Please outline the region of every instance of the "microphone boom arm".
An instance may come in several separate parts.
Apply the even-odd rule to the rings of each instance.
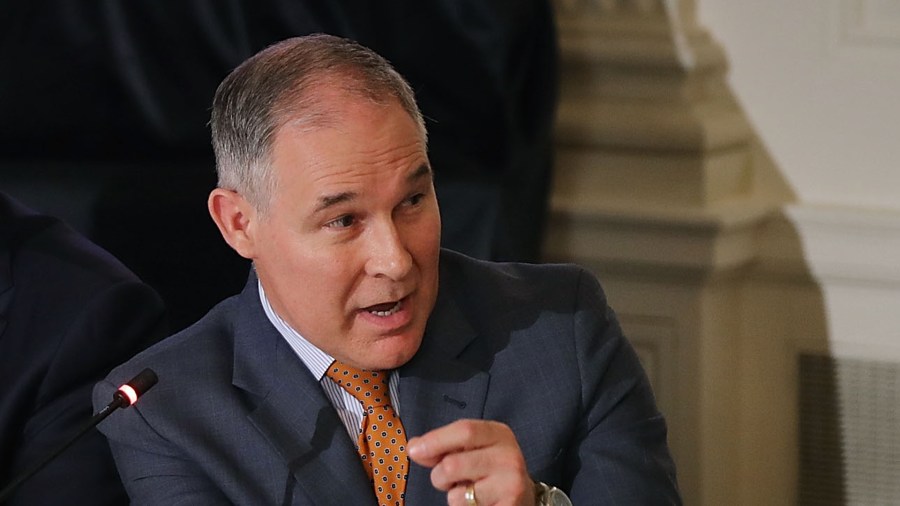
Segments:
[[[158,379],[154,371],[148,368],[144,370],[127,383],[118,389],[113,395],[113,400],[97,413],[72,436],[43,459],[32,466],[5,487],[0,493],[0,503],[5,502],[16,488],[43,468],[54,459],[116,410],[123,407],[128,407],[134,404],[138,397],[155,385]]]

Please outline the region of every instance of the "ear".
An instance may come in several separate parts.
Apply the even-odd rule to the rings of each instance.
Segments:
[[[255,258],[255,239],[253,233],[255,229],[256,212],[252,205],[239,194],[233,191],[220,188],[215,188],[210,194],[208,200],[208,209],[212,218],[226,242],[241,256],[251,260]]]

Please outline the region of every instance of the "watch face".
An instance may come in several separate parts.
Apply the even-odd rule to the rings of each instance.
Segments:
[[[548,504],[551,506],[573,506],[572,503],[564,492],[554,487],[548,492]]]

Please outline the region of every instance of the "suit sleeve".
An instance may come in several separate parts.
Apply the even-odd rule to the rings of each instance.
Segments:
[[[133,506],[154,506],[162,504],[167,506],[212,505],[228,505],[232,503],[203,473],[190,459],[151,426],[142,413],[140,402],[101,423],[100,428],[107,437],[118,469]],[[96,385],[94,392],[94,402],[97,407],[106,404],[118,386],[105,380]]]
[[[627,504],[658,505],[681,504],[675,476],[675,467],[668,450],[666,422],[656,406],[649,382],[635,352],[623,334],[600,286],[592,276],[583,271],[580,277],[574,324],[578,365],[582,388],[581,392],[583,416],[575,441],[566,475],[571,481],[560,488],[567,489],[574,504]]]
[[[85,307],[71,321],[67,321],[65,333],[59,341],[36,396],[34,411],[30,413],[24,426],[20,444],[13,460],[12,474],[20,473],[48,455],[91,418],[91,387],[113,367],[162,337],[164,330],[162,302],[152,289],[136,281],[116,282],[76,303]],[[20,486],[10,499],[7,505],[55,504],[65,497],[68,504],[81,505],[122,504],[126,499],[107,444],[100,434],[92,430],[52,461],[42,470]],[[61,315],[48,315],[51,319]]]

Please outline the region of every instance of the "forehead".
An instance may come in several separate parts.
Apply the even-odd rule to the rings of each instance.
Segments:
[[[422,130],[421,135],[425,136],[424,126],[415,103],[408,103],[395,94],[403,92],[387,84],[365,79],[345,69],[334,69],[306,78],[304,84],[287,90],[278,97],[273,105],[272,112],[275,117],[281,117],[277,122],[283,124],[306,124],[310,126],[326,126],[338,122],[346,112],[358,109],[361,104],[386,107],[397,103]]]
[[[405,178],[408,173],[416,171],[422,166],[428,166],[425,139],[417,124],[397,100],[392,99],[382,104],[365,98],[344,93],[330,91],[321,97],[321,106],[313,116],[306,115],[289,120],[277,131],[273,145],[272,161],[277,180],[289,186],[302,183],[306,190],[324,191],[331,187],[357,183],[367,178],[366,184],[388,183],[386,179],[392,174]]]
[[[288,100],[278,105],[282,117],[275,132],[275,142],[285,130],[289,134],[312,133],[319,131],[335,130],[347,135],[359,135],[359,141],[374,140],[372,127],[379,131],[381,124],[392,122],[392,126],[404,125],[411,128],[404,128],[402,134],[418,137],[424,146],[427,137],[423,127],[410,111],[403,107],[399,99],[391,95],[386,91],[381,94],[358,86],[353,86],[352,82],[342,82],[331,79],[324,79],[292,100]]]

